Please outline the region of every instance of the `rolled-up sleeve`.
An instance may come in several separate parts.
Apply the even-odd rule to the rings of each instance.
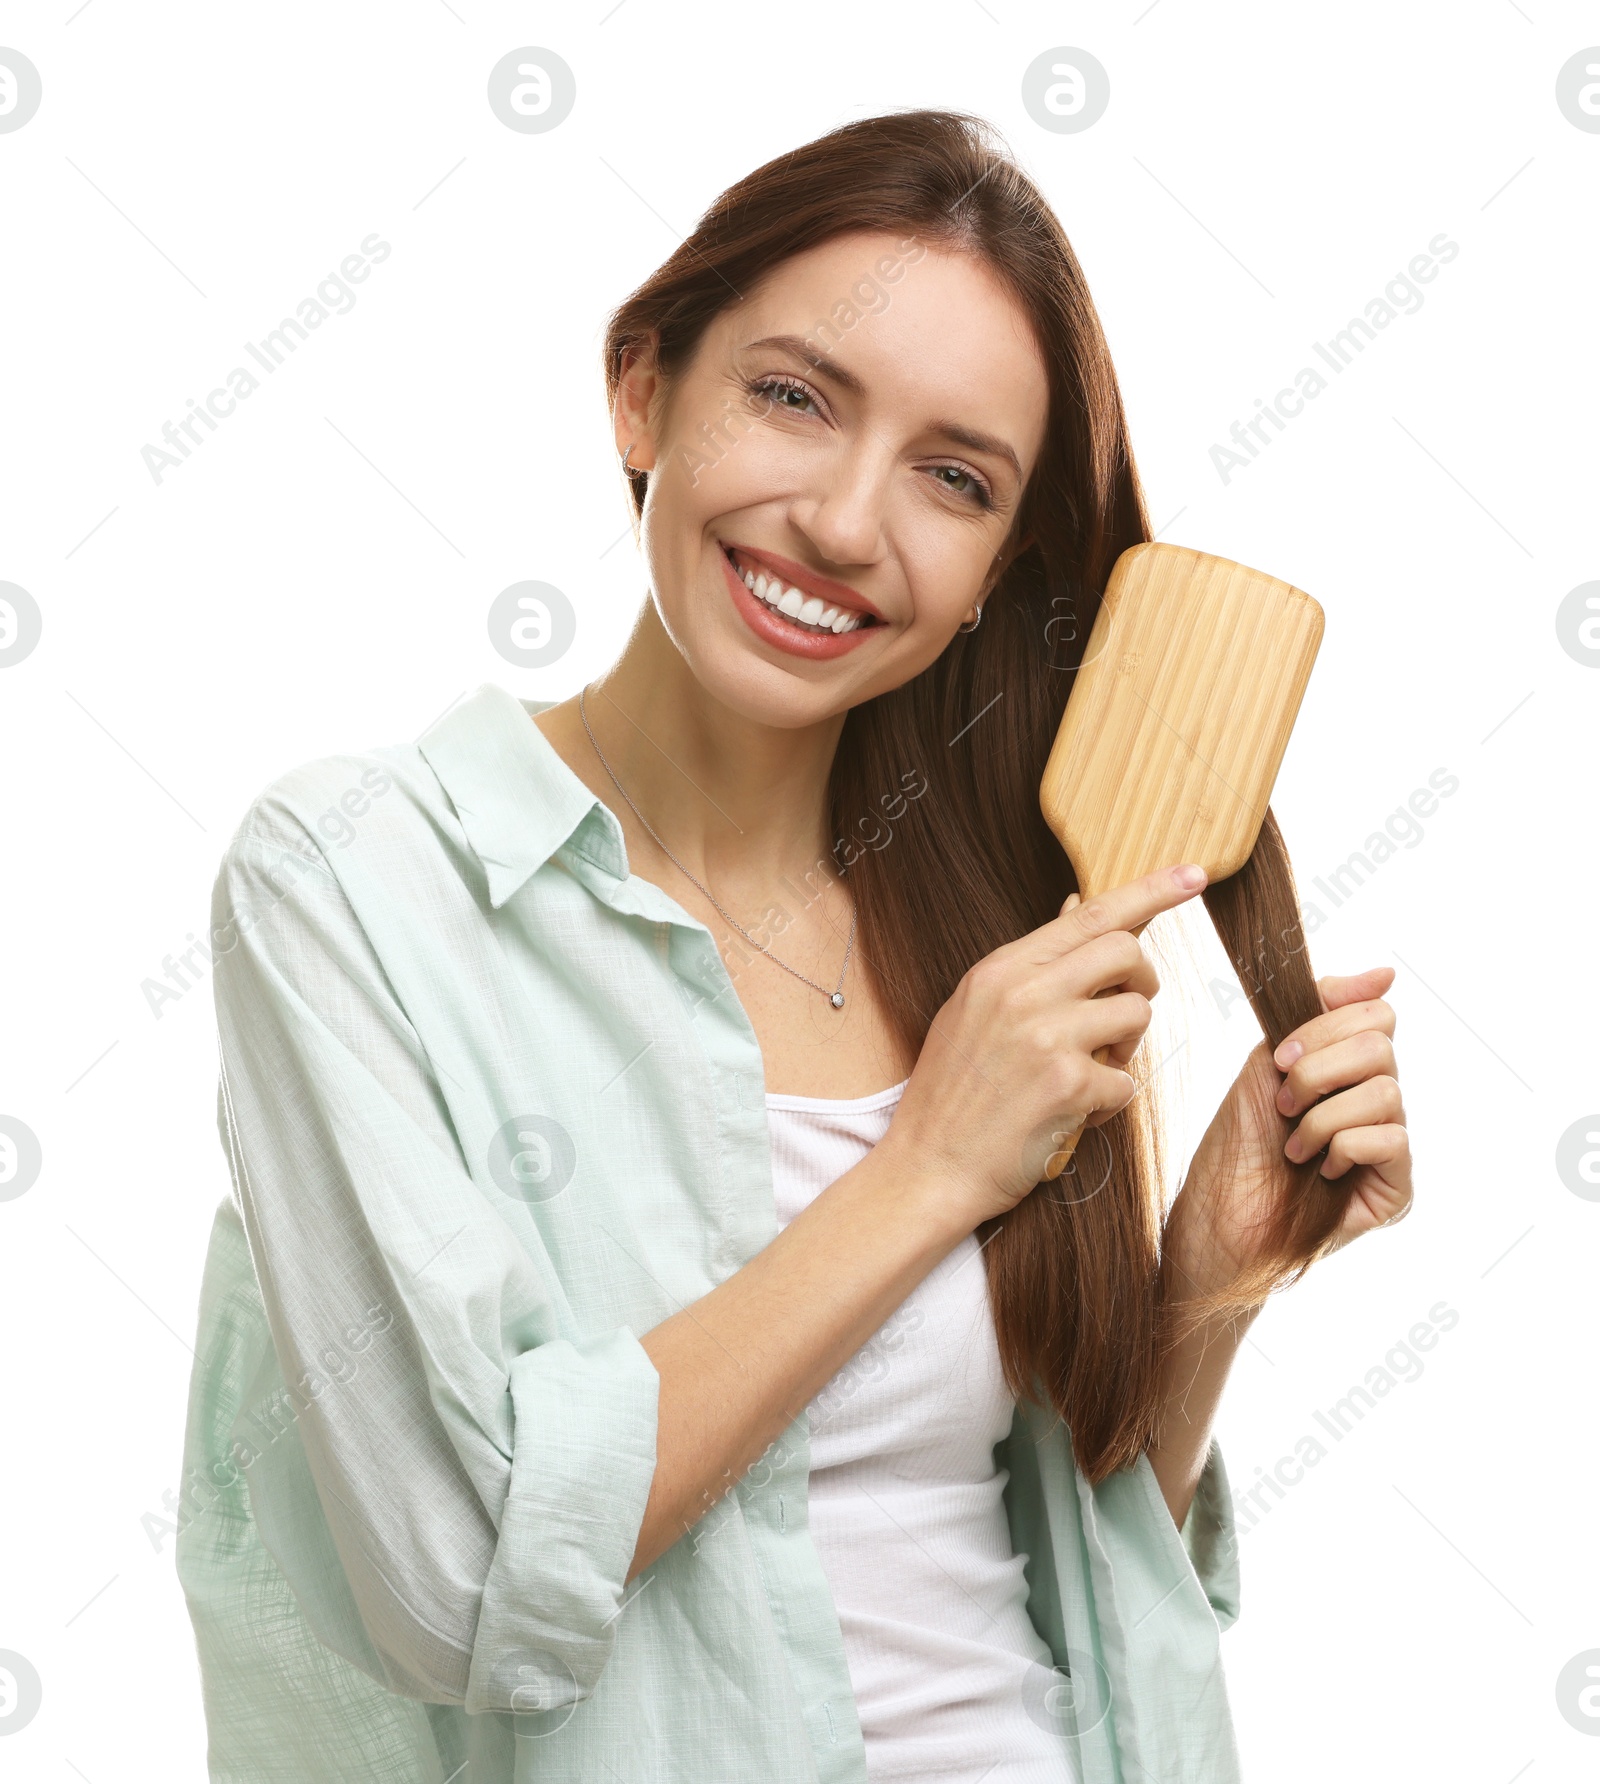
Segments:
[[[655,1371],[636,1341],[622,1331],[583,1348],[558,1339],[521,1355],[511,1368],[517,1430],[511,1478],[478,1630],[466,1707],[470,1710],[504,1707],[530,1712],[555,1708],[570,1700],[575,1685],[588,1689],[605,1663],[621,1590],[636,1542],[654,1462]],[[527,1581],[539,1581],[544,1595],[536,1605],[527,1601]],[[610,1435],[605,1443],[595,1442],[596,1424]],[[639,1415],[648,1401],[649,1420]]]
[[[658,1375],[629,1326],[589,1331],[576,1322],[533,1223],[514,1228],[468,1166],[445,1087],[327,855],[287,805],[263,795],[229,846],[214,888],[212,942],[220,1059],[219,1119],[280,1375],[292,1403],[292,1444],[245,1471],[262,1537],[299,1595],[320,1591],[311,1575],[330,1538],[370,1650],[348,1655],[393,1692],[476,1711],[547,1710],[589,1695],[608,1660],[655,1465]],[[327,1531],[310,1540],[286,1498],[293,1473],[278,1458],[300,1445]]]

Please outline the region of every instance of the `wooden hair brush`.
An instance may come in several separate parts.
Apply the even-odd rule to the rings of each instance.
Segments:
[[[1197,861],[1213,884],[1238,872],[1254,848],[1323,633],[1324,613],[1314,598],[1287,583],[1231,561],[1170,544],[1140,543],[1123,552],[1113,568],[1043,776],[1039,798],[1045,820],[1068,854],[1084,899],[1170,864]],[[1081,1118],[1045,1167],[1047,1179],[1060,1176],[1082,1135]],[[1103,1047],[1094,1056],[1103,1064],[1111,1049]]]

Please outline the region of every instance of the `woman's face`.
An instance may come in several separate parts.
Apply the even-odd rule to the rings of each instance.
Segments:
[[[789,728],[815,723],[912,679],[940,653],[994,580],[1047,424],[1046,371],[1024,311],[981,263],[909,236],[854,232],[791,258],[710,324],[693,361],[664,399],[647,363],[627,367],[617,409],[618,448],[633,442],[632,464],[651,472],[641,531],[656,607],[671,640],[708,694],[747,717]],[[764,578],[765,600],[745,583],[745,572]]]

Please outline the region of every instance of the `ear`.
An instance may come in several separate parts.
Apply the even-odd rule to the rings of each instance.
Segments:
[[[664,386],[656,365],[657,335],[652,331],[645,341],[624,350],[613,415],[614,443],[619,458],[630,444],[634,447],[628,463],[631,469],[646,471],[654,468],[657,462],[656,445],[651,420],[652,410],[658,409]]]

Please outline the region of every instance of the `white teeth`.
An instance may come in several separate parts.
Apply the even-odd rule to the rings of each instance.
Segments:
[[[818,596],[806,597],[796,588],[785,588],[780,579],[767,577],[764,573],[747,570],[740,572],[735,564],[736,574],[740,574],[745,586],[768,606],[808,628],[820,631],[827,630],[840,635],[858,628],[863,622],[863,616],[850,610],[825,605]]]

